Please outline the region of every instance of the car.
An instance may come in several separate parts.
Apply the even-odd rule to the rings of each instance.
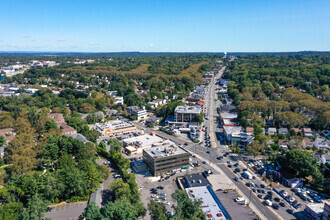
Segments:
[[[307,202],[314,203],[314,201],[310,198],[306,199],[309,201]]]
[[[48,212],[52,212],[56,209],[53,207],[48,207],[46,211]]]
[[[265,188],[265,185],[264,184],[260,184],[261,189],[262,188]]]
[[[243,172],[247,171],[246,167],[245,169],[244,167]]]
[[[175,216],[174,215],[174,212],[166,211],[166,213],[165,214],[171,217]]]
[[[280,194],[284,195],[282,194],[286,191],[282,190],[281,189]]]
[[[272,207],[277,210],[279,209],[279,205],[274,203],[273,202]]]
[[[277,196],[276,198],[275,196],[274,201],[279,202],[280,202],[280,200]]]
[[[256,192],[256,189],[254,188],[251,190],[254,192]]]
[[[237,167],[239,166],[239,163],[235,163],[234,166]]]
[[[159,196],[157,195],[151,195],[152,198],[157,198],[158,200]]]
[[[298,203],[297,202],[296,200],[292,202],[291,205],[294,206]]]
[[[259,194],[256,196],[261,199],[263,198],[263,195]]]
[[[159,195],[164,196],[166,196],[166,193],[162,193],[164,192],[160,193],[159,194]]]
[[[162,186],[158,186],[157,189],[159,189],[163,190],[165,188]]]
[[[261,193],[261,189],[257,189],[257,192],[260,193]]]
[[[243,180],[244,180],[244,177],[241,176],[240,179]]]
[[[298,209],[303,205],[300,204],[298,204],[294,207],[296,207],[296,209]]]
[[[227,161],[228,164],[231,164],[231,161]]]
[[[260,186],[260,185],[256,183],[255,186],[259,188]]]
[[[203,165],[204,164],[208,163],[206,161],[202,161]]]
[[[196,155],[191,156],[194,158],[196,158]]]
[[[233,166],[230,164],[226,165],[230,168]]]
[[[163,204],[166,205],[170,205],[170,202],[166,201],[163,201]]]
[[[284,202],[280,202],[279,205],[283,207],[285,207],[286,206]]]
[[[286,210],[289,214],[293,214],[295,212],[291,209],[288,209]]]
[[[184,142],[184,146],[187,146],[188,145],[187,141],[185,144]]]
[[[284,191],[282,195],[285,197],[288,196],[288,193]]]
[[[223,189],[220,189],[220,188],[215,191],[223,191]]]
[[[252,179],[256,179],[256,177],[254,176],[252,176]]]
[[[246,200],[242,197],[239,197],[235,199],[235,202],[242,202]]]
[[[157,189],[153,188],[151,188],[150,191],[157,191]]]
[[[235,171],[236,172],[240,172],[240,169],[239,168],[235,168],[234,172]]]
[[[207,154],[210,154],[210,151],[206,151]]]
[[[272,195],[274,194],[270,191],[268,191],[267,194]]]
[[[170,178],[170,176],[166,176],[165,178],[166,180]]]
[[[251,187],[251,183],[246,183],[246,186]]]
[[[166,200],[166,198],[167,197],[163,196],[158,197],[163,200]]]
[[[234,178],[235,181],[239,181],[239,178],[237,177]]]
[[[266,205],[271,206],[272,206],[273,203],[269,200],[266,199],[265,202]]]

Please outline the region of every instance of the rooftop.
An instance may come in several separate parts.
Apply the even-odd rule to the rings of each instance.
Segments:
[[[190,174],[186,175],[184,179],[182,179],[182,184],[183,184],[185,188],[198,187],[211,185],[207,178],[206,178],[201,174],[203,173],[196,173],[194,174]]]
[[[203,202],[200,207],[207,217],[207,218],[219,220],[222,219],[226,219],[221,209],[211,194],[209,190],[206,186],[201,186],[203,187],[197,187],[189,188],[185,189],[190,199],[201,199]]]
[[[240,134],[242,130],[242,127],[240,126],[223,126],[223,127],[226,132],[226,134]]]
[[[201,112],[201,108],[198,106],[177,106],[175,109],[175,113],[188,113],[199,114]]]
[[[239,116],[235,113],[221,113],[221,118],[224,119],[234,119],[238,117]]]
[[[173,145],[168,145],[166,146],[155,147],[148,149],[147,149],[142,150],[147,153],[150,156],[155,159],[156,158],[164,157],[168,156],[177,155],[183,154],[188,152],[187,151],[180,147]]]
[[[157,143],[163,142],[164,140],[163,138],[157,135],[144,134],[146,135],[141,135],[139,136],[126,139],[123,141],[125,145],[136,145],[139,147],[147,147]]]

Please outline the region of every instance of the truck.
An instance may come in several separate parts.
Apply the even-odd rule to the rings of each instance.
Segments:
[[[252,179],[253,177],[253,176],[250,172],[246,171],[245,172],[244,170],[243,175],[246,179]]]

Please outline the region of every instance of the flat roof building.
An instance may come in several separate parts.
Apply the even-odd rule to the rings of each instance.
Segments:
[[[118,120],[111,120],[107,122],[102,124],[97,123],[95,126],[95,129],[101,136],[106,137],[112,137],[116,136],[123,135],[137,131],[136,127],[132,124],[126,121]]]
[[[171,146],[167,146],[163,147],[164,146],[155,147],[147,149],[143,149],[143,160],[149,169],[149,171],[153,174],[151,175],[157,176],[167,172],[170,171],[184,167],[189,166],[189,154],[187,151],[180,147],[173,145],[169,145]]]
[[[201,113],[202,110],[201,107],[197,106],[177,106],[175,109],[175,119],[173,119],[177,122],[192,122],[197,120],[197,116]]]
[[[145,107],[139,108],[141,107],[135,106],[129,106],[131,107],[127,107],[127,109],[128,113],[132,115],[137,117],[137,120],[146,119],[147,115],[147,113]]]

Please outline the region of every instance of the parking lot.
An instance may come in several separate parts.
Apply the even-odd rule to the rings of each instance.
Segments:
[[[67,203],[61,204],[55,207],[54,208],[51,212],[46,212],[45,214],[45,218],[49,218],[53,220],[75,220],[79,218],[79,217],[83,212],[87,205],[87,202],[76,202],[74,203]]]

